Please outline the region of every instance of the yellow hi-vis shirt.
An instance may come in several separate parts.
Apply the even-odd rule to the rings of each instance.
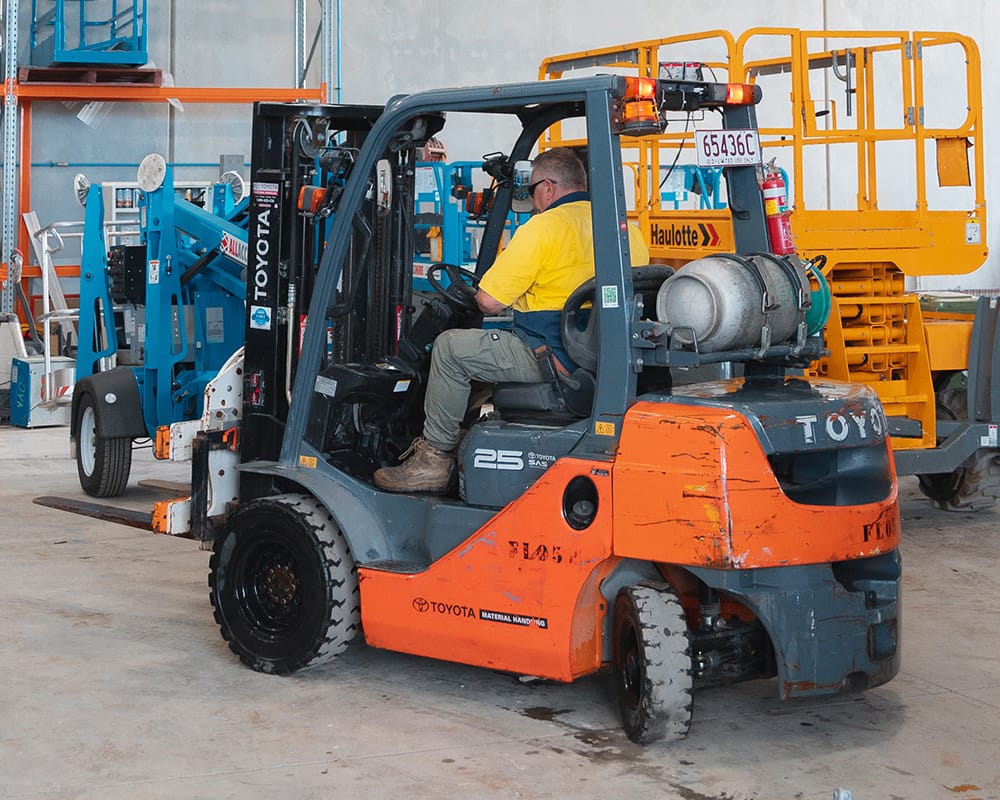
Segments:
[[[479,288],[499,302],[513,307],[514,311],[561,311],[569,295],[581,284],[595,275],[595,267],[590,200],[580,200],[556,205],[532,217],[518,228],[508,245],[498,256],[492,266],[481,279]],[[638,228],[630,223],[628,230],[632,266],[649,264],[649,251]]]

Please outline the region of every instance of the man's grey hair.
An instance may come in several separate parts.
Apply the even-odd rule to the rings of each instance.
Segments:
[[[571,149],[566,147],[558,147],[541,152],[533,161],[532,180],[537,181],[543,178],[549,178],[558,185],[563,193],[573,191],[587,191],[587,176],[586,171],[581,161]]]

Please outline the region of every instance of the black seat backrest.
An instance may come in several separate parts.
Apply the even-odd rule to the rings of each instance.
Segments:
[[[579,286],[569,297],[563,307],[561,319],[561,336],[566,353],[580,366],[569,379],[536,384],[516,383],[500,383],[493,388],[493,403],[502,418],[563,424],[589,415],[593,404],[599,349],[599,314],[594,311],[596,292],[596,279],[590,279]],[[653,294],[643,300],[646,309],[655,309],[655,294],[664,280],[673,275],[674,271],[670,266],[655,265],[634,268],[631,273],[634,293]]]

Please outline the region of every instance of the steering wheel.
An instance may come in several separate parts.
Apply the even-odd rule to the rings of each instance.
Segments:
[[[561,315],[560,329],[563,345],[569,357],[585,370],[596,373],[599,351],[599,312],[596,307],[584,308],[587,304],[594,305],[596,295],[596,279],[592,278],[579,285],[565,302]],[[632,267],[631,274],[634,295],[656,292],[665,280],[674,274],[673,268],[663,265]],[[655,304],[647,304],[646,308],[652,308]]]
[[[476,298],[479,282],[478,276],[471,272],[455,265],[444,263],[437,263],[427,269],[426,278],[436,292],[453,308],[461,312],[474,312],[479,310]],[[447,275],[449,283],[446,288],[440,281],[440,273]]]

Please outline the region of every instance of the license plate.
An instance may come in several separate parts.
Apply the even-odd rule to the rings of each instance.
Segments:
[[[760,144],[758,131],[753,129],[737,129],[733,130],[707,130],[695,131],[696,155],[698,167],[715,167],[757,165],[762,163]]]

